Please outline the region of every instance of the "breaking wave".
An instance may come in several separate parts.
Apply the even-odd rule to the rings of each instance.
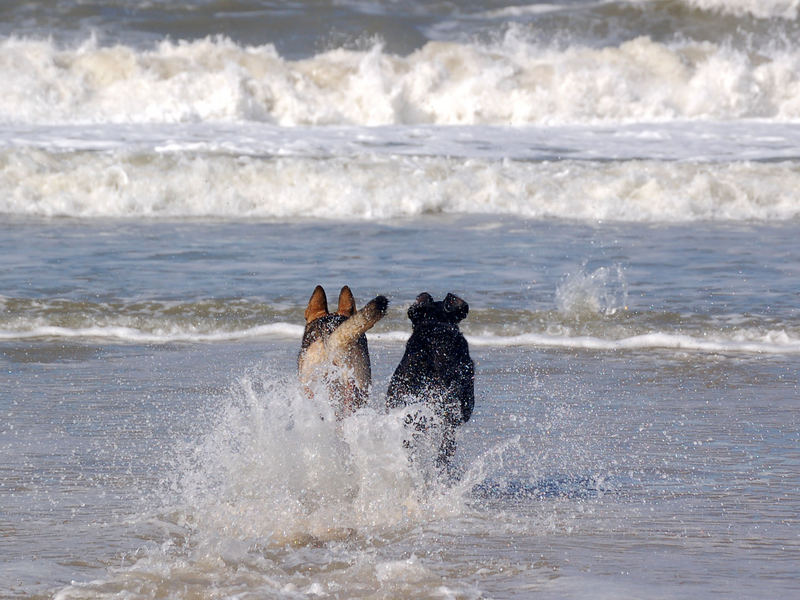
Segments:
[[[436,214],[488,214],[595,221],[656,222],[783,220],[800,217],[800,167],[797,162],[760,162],[708,163],[643,160],[598,162],[489,160],[415,156],[370,156],[318,158],[229,156],[212,153],[90,152],[52,153],[31,149],[0,153],[0,187],[9,191],[0,197],[0,214],[43,217],[294,219],[298,218],[376,220]]]
[[[688,119],[754,119],[795,120],[800,118],[800,50],[792,47],[741,47],[736,44],[705,41],[660,41],[643,36],[598,48],[576,44],[563,47],[531,41],[512,30],[497,43],[431,41],[405,57],[386,52],[381,44],[362,50],[339,48],[294,61],[281,57],[273,45],[245,46],[223,37],[174,42],[166,40],[147,50],[124,45],[100,46],[93,38],[75,47],[61,47],[49,40],[10,38],[0,41],[0,76],[6,87],[0,102],[0,123],[50,124],[220,122],[262,122],[285,126],[346,124],[355,125],[420,124],[465,125],[487,124],[506,125],[585,123]]]

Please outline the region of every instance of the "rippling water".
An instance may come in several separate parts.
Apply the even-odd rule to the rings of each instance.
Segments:
[[[798,357],[800,91],[797,1],[695,0],[548,3],[434,2],[62,1],[11,4],[0,8],[0,174],[0,597],[126,598],[581,598],[788,597],[800,591]],[[403,454],[401,416],[383,410],[383,395],[411,330],[405,309],[421,291],[459,294],[471,307],[463,328],[476,363],[476,413],[458,433],[457,479],[445,482]],[[389,314],[369,334],[375,383],[368,408],[337,425],[325,400],[308,401],[298,390],[295,374],[305,304],[315,285],[352,287],[360,306],[380,292],[390,298]]]
[[[3,481],[3,573],[9,593],[82,598],[126,594],[148,598],[206,594],[398,596],[516,597],[520,588],[548,597],[581,596],[594,590],[621,596],[678,597],[688,584],[700,597],[721,592],[747,597],[757,589],[793,591],[796,553],[797,390],[796,253],[793,225],[697,226],[584,225],[474,217],[430,217],[392,224],[47,222],[18,220],[3,227],[5,270],[0,352],[4,376]],[[471,311],[463,326],[478,366],[476,415],[459,433],[459,483],[443,486],[408,465],[402,450],[400,419],[381,410],[382,395],[409,331],[404,309],[423,288],[438,295],[452,289],[469,299]],[[379,291],[391,296],[390,314],[370,334],[376,385],[370,407],[338,428],[323,416],[331,407],[302,398],[293,375],[309,281],[333,287],[347,280],[361,303]]]

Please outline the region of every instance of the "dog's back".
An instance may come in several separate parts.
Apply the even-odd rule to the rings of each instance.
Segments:
[[[298,372],[300,380],[307,394],[312,396],[315,388],[323,385],[333,402],[337,417],[342,418],[367,403],[371,382],[371,368],[367,341],[365,332],[385,315],[388,302],[382,295],[377,297],[358,312],[352,294],[346,285],[341,289],[337,313],[329,313],[324,288],[316,286],[305,312],[306,325],[298,359]]]
[[[387,407],[392,408],[418,403],[423,403],[431,408],[443,422],[445,436],[438,461],[447,463],[455,450],[454,428],[470,419],[474,405],[474,364],[469,354],[468,344],[457,324],[466,317],[469,309],[467,303],[452,294],[448,294],[444,301],[434,302],[430,294],[424,293],[418,296],[415,303],[409,308],[408,315],[412,323],[412,334],[407,343],[405,353],[391,379],[387,393]]]
[[[439,401],[458,406],[459,421],[465,422],[470,418],[474,405],[474,365],[469,355],[468,344],[456,325],[435,323],[416,326],[407,344],[405,353],[391,380],[387,394],[387,405],[392,408],[420,401],[432,402]]]

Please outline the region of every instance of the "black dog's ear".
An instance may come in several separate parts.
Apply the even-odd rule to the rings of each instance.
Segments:
[[[444,308],[446,313],[453,323],[457,323],[464,319],[468,315],[469,307],[467,302],[451,293],[448,293],[444,300]]]
[[[428,292],[424,292],[419,294],[415,300],[415,304],[419,304],[424,305],[433,303],[433,298]]]
[[[410,306],[407,313],[409,318],[413,323],[420,319],[433,302],[432,296],[428,292],[423,292],[417,296],[415,303]]]

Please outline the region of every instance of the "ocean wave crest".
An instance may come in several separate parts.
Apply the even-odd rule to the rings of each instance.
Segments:
[[[800,189],[800,166],[795,162],[756,162],[710,163],[639,160],[598,162],[578,161],[526,161],[414,156],[370,156],[321,158],[229,156],[212,153],[94,152],[51,153],[35,149],[0,152],[0,186],[9,191],[0,198],[0,214],[44,217],[183,218],[339,219],[376,220],[444,213],[513,215],[534,219],[551,218],[595,221],[656,222],[783,220],[800,217],[800,203],[794,190]]]
[[[603,47],[542,45],[512,32],[493,44],[432,41],[405,57],[388,53],[380,43],[367,50],[334,49],[297,61],[280,56],[273,45],[243,46],[223,37],[178,42],[164,41],[149,50],[122,45],[103,47],[92,39],[74,48],[63,48],[48,40],[9,38],[0,42],[0,77],[6,84],[0,103],[0,123],[119,123],[262,122],[285,126],[308,125],[386,125],[390,124],[507,125],[622,122],[644,120],[759,118],[781,120],[800,119],[800,50],[791,47],[779,49],[737,47],[731,44],[691,41],[663,43],[646,36]]]

